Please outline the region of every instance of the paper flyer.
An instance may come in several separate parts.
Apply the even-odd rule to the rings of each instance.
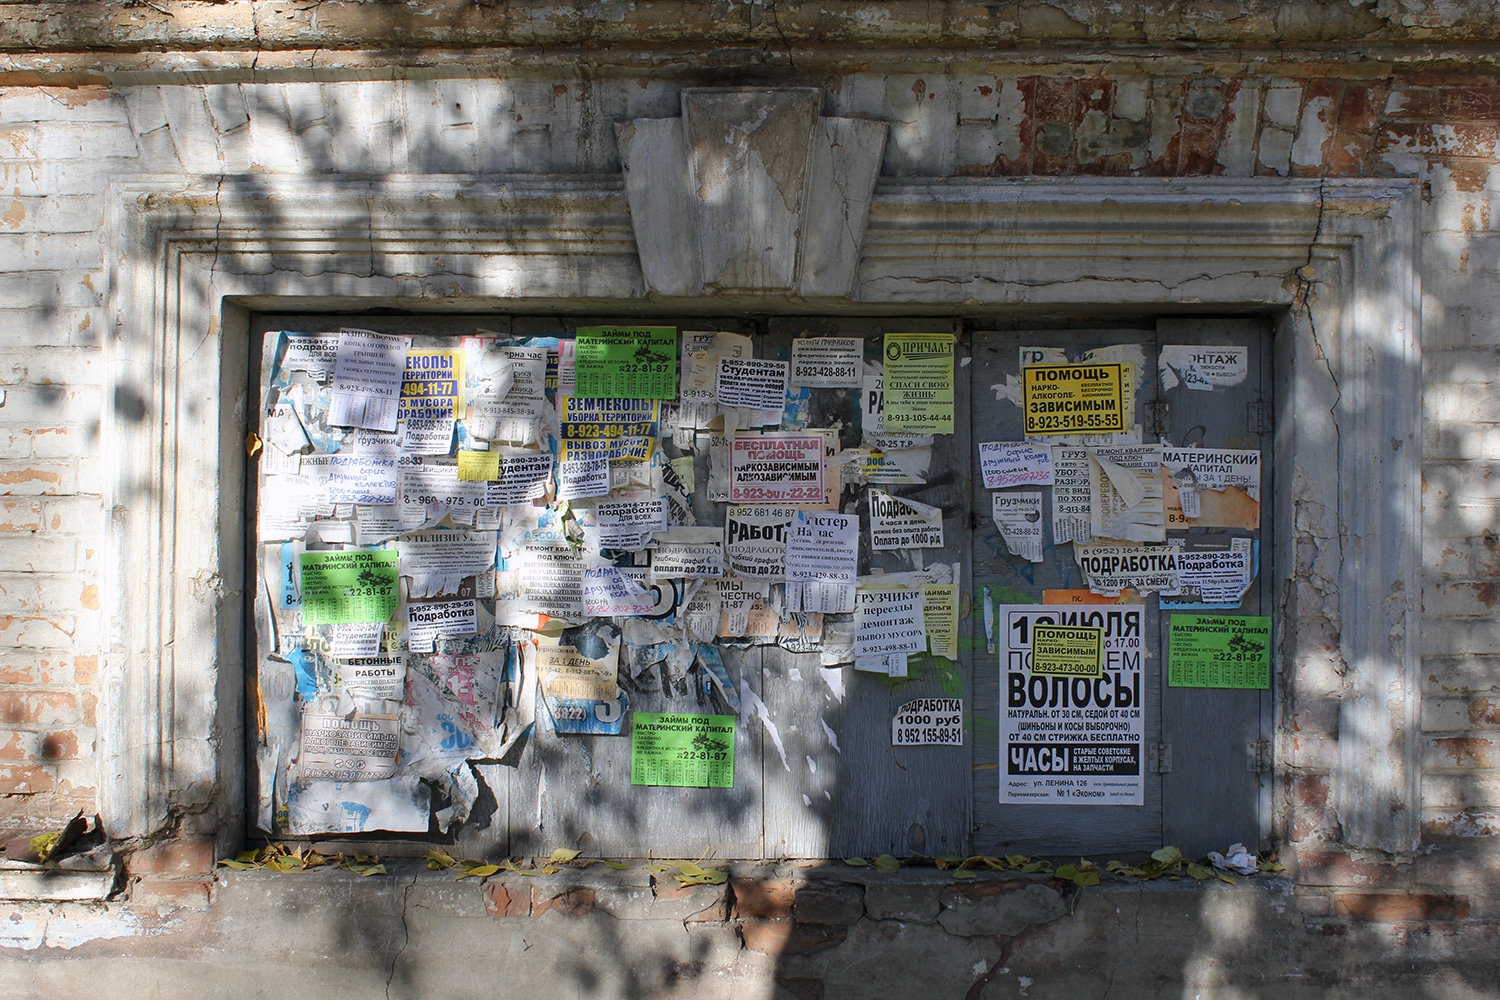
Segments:
[[[1208,391],[1243,384],[1248,372],[1248,348],[1243,346],[1162,345],[1159,357],[1159,376],[1163,390],[1171,390],[1180,384],[1189,390]]]
[[[985,442],[978,445],[982,477],[986,489],[1000,489],[1024,485],[1039,485],[1050,486],[1054,484],[1052,449],[1048,446],[1021,442]]]
[[[884,407],[883,418],[885,430],[900,433],[954,433],[954,360],[956,339],[953,334],[931,333],[887,333],[884,339]]]
[[[559,395],[560,428],[562,437],[561,456],[563,460],[603,456],[613,460],[648,460],[654,451],[661,427],[661,402],[655,399],[589,398],[578,395]]]
[[[1111,596],[1125,589],[1132,589],[1140,593],[1155,592],[1168,595],[1176,594],[1180,587],[1178,568],[1179,547],[1169,545],[1114,545],[1094,543],[1074,545],[1075,559],[1083,571],[1090,591]]]
[[[1161,471],[1161,445],[1129,445],[1125,446],[1090,449],[1089,479],[1090,489],[1090,535],[1094,540],[1105,539],[1140,542],[1164,542],[1166,528]]]
[[[825,501],[824,464],[825,437],[815,433],[773,432],[732,436],[728,441],[729,459],[728,501],[735,504],[820,504]]]
[[[601,549],[635,551],[643,548],[653,532],[665,530],[668,526],[666,500],[661,496],[601,501],[594,505],[594,518],[598,532],[598,544]]]
[[[897,452],[931,446],[933,442],[933,435],[929,433],[915,434],[888,432],[884,423],[884,376],[879,374],[862,376],[861,421],[862,439],[866,445],[882,453]]]
[[[285,352],[280,363],[281,370],[305,372],[316,381],[323,382],[334,372],[337,362],[339,336],[332,333],[311,334],[287,331],[282,334],[286,342]]]
[[[907,655],[925,650],[927,641],[923,616],[924,598],[921,588],[867,586],[857,587],[855,603],[854,660],[855,669],[875,669],[896,676],[905,676]]]
[[[1041,605],[1000,605],[993,610],[1002,678],[1000,702],[1000,802],[1063,805],[1143,805],[1145,786],[1145,723],[1142,697],[1146,620],[1144,605],[1123,605],[1106,609],[1078,609]],[[1104,627],[1102,665],[1099,677],[1044,676],[1033,672],[1035,631],[1037,626]]]
[[[914,548],[943,548],[943,513],[942,508],[899,497],[872,488],[869,495],[871,548],[875,551],[903,550]]]
[[[838,388],[858,388],[862,385],[863,367],[863,340],[859,338],[829,337],[803,337],[792,340],[790,382],[791,387]]]
[[[750,358],[726,358],[719,359],[716,383],[717,401],[720,408],[739,407],[755,410],[780,410],[785,406],[790,366],[788,362]]]
[[[963,699],[949,698],[917,698],[902,704],[892,719],[892,746],[912,746],[935,745],[962,746],[964,742],[963,711]]]
[[[1167,447],[1163,449],[1164,503],[1168,528],[1221,527],[1254,530],[1260,526],[1260,452],[1256,450],[1208,449],[1184,449]]]
[[[306,711],[302,714],[299,763],[301,779],[305,781],[322,780],[357,782],[387,779],[396,774],[400,734],[400,719],[394,715],[359,715],[349,718],[336,714]]]
[[[398,604],[398,554],[392,551],[354,549],[338,551],[304,552],[300,558],[300,582],[303,622],[309,625],[389,621]]]
[[[712,579],[724,576],[723,530],[712,527],[675,527],[657,533],[651,548],[651,577],[656,578]]]
[[[924,601],[923,608],[924,628],[927,634],[929,654],[950,659],[958,659],[959,589],[957,584],[930,584],[922,587]]]
[[[1003,539],[1010,554],[1034,563],[1043,561],[1042,493],[1035,491],[992,493],[992,518]]]
[[[1052,499],[1053,544],[1059,545],[1071,542],[1087,543],[1090,539],[1090,527],[1092,520],[1091,462],[1087,448],[1055,446],[1053,450],[1054,485]]]
[[[631,784],[638,785],[713,788],[733,788],[736,717],[728,715],[668,714],[636,712],[632,716],[631,753]]]
[[[1035,364],[1021,368],[1025,435],[1050,435],[1123,432],[1129,430],[1125,402],[1125,378],[1123,364],[1117,363]]]
[[[327,418],[328,425],[371,428],[376,430],[395,431],[397,426],[401,386],[409,337],[391,336],[367,331],[346,329],[339,332],[332,399]]]
[[[404,426],[405,438],[404,450],[411,454],[430,455],[447,455],[451,449],[455,425],[465,406],[463,395],[464,386],[463,355],[461,351],[437,350],[409,350],[406,354],[397,419]]]
[[[753,505],[728,507],[725,514],[725,555],[727,567],[742,577],[761,580],[781,581],[785,578],[786,564],[787,530],[797,513],[797,508]]]
[[[677,399],[677,332],[675,327],[581,327],[576,330],[575,349],[574,396],[579,398],[668,400]]]
[[[1193,687],[1267,690],[1270,686],[1271,620],[1270,616],[1240,616],[1171,614],[1169,623],[1168,684],[1173,687]]]
[[[330,457],[327,485],[329,502],[335,504],[361,504],[388,505],[396,503],[399,487],[397,462],[394,458],[336,454]]]
[[[799,510],[791,524],[788,535],[786,565],[786,598],[788,611],[835,613],[848,613],[854,610],[858,568],[859,518],[850,515],[811,513]]]
[[[455,600],[413,601],[407,605],[407,640],[409,650],[414,653],[431,653],[434,649],[435,641],[442,637],[475,635],[477,631],[477,604],[473,598]]]

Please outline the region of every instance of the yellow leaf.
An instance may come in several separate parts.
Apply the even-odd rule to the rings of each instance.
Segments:
[[[492,864],[481,864],[473,867],[469,867],[455,875],[455,880],[471,877],[482,878],[486,878],[499,872],[502,868],[498,865]]]
[[[610,868],[616,870],[629,870],[631,866],[622,862],[610,860],[605,860],[603,863]]]
[[[553,863],[563,863],[571,861],[578,857],[580,851],[575,849],[558,849],[553,852],[548,860]]]
[[[556,873],[561,870],[558,866],[549,864],[542,867],[541,870],[542,874],[551,875]]]

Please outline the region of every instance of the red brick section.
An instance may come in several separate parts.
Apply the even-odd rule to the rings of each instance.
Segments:
[[[1429,921],[1449,921],[1465,919],[1469,915],[1470,907],[1468,899],[1462,896],[1426,893],[1337,893],[1334,897],[1334,912],[1353,921],[1391,923]]]

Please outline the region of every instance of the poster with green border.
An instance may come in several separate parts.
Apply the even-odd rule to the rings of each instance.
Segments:
[[[1168,681],[1171,687],[1228,688],[1233,689],[1268,689],[1270,684],[1271,617],[1172,614],[1169,626]]]
[[[929,434],[954,432],[954,364],[956,337],[948,333],[887,333],[883,345],[883,428],[889,433]]]
[[[354,550],[308,552],[301,554],[302,619],[307,625],[388,622],[398,606],[398,552],[394,550]]]
[[[671,400],[677,398],[677,329],[673,327],[583,327],[576,330],[574,396],[582,398],[644,399]]]
[[[720,788],[732,788],[734,780],[735,717],[731,715],[636,713],[632,715],[631,778],[632,785]]]

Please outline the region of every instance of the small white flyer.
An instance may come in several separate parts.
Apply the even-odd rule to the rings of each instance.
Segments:
[[[829,337],[802,337],[792,341],[790,383],[792,387],[837,388],[859,388],[862,384],[863,341],[859,338]]]
[[[407,628],[408,647],[411,652],[430,653],[434,648],[434,640],[442,636],[460,636],[477,634],[477,602],[471,598],[461,600],[413,602],[408,605]]]
[[[652,546],[651,574],[654,578],[717,579],[724,575],[723,529],[716,527],[676,527],[657,533]]]
[[[811,513],[799,510],[790,527],[787,540],[786,591],[787,611],[848,613],[854,610],[858,568],[859,520],[857,516],[827,513]]]
[[[332,399],[327,419],[328,425],[360,427],[388,431],[396,431],[402,379],[410,338],[360,330],[346,329],[339,332]]]
[[[1052,450],[1049,446],[1022,442],[985,442],[979,444],[980,465],[985,489],[998,489],[1026,485],[1054,486],[1054,474]]]
[[[992,518],[1010,553],[1030,562],[1039,563],[1043,561],[1042,492],[999,492],[992,494]]]
[[[739,407],[754,410],[780,410],[785,406],[789,367],[789,362],[750,358],[725,358],[718,361],[716,388],[717,400],[719,407]]]
[[[881,669],[899,676],[905,675],[905,656],[925,650],[927,642],[923,612],[924,596],[921,588],[861,586],[857,588],[855,601],[854,664],[857,669]],[[890,662],[897,656],[903,660],[897,673]]]
[[[964,742],[963,717],[963,700],[954,698],[917,698],[902,704],[892,720],[892,746],[940,745],[962,746]]]
[[[666,529],[668,525],[666,499],[660,495],[646,498],[602,501],[593,507],[598,531],[598,546],[603,549],[634,551],[643,548],[654,532]]]
[[[399,486],[397,464],[394,458],[336,454],[329,457],[328,498],[330,503],[339,504],[349,503],[356,504],[387,505],[396,503]]]
[[[609,495],[611,488],[609,459],[601,456],[559,462],[557,467],[558,479],[558,500],[582,499]]]
[[[1159,357],[1159,374],[1162,390],[1169,390],[1180,384],[1191,390],[1206,391],[1243,384],[1248,372],[1248,348],[1244,346],[1163,345]]]
[[[872,489],[869,494],[871,548],[876,551],[903,550],[913,548],[943,548],[943,512],[941,508],[905,498],[898,497],[886,492]]]

